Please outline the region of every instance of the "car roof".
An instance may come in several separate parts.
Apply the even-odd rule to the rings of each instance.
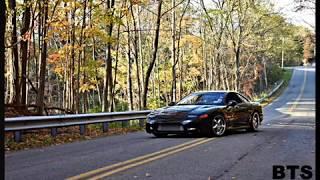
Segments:
[[[236,91],[232,91],[222,90],[211,90],[207,91],[198,91],[193,93],[238,93]]]

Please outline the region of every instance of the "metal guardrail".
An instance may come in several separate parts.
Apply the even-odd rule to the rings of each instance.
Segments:
[[[269,91],[268,95],[256,101],[260,103],[262,102],[266,99],[270,97],[276,92],[277,92],[279,88],[283,85],[284,81],[282,79],[279,84],[270,92]]]
[[[23,117],[5,118],[5,132],[14,131],[14,138],[16,142],[21,141],[21,130],[31,130],[36,129],[51,128],[51,135],[56,136],[58,127],[76,126],[79,125],[80,127],[80,134],[85,134],[85,125],[99,123],[103,123],[103,130],[104,132],[108,131],[108,123],[113,122],[120,122],[134,120],[144,120],[151,111],[152,110],[146,110],[142,111],[117,112],[107,113],[98,113],[86,114],[66,115],[44,116],[29,116]],[[143,121],[140,125],[141,126],[143,125]]]
[[[117,112],[105,113],[80,114],[72,115],[66,115],[44,116],[29,116],[9,118],[5,118],[5,131],[7,132],[14,131],[14,138],[16,142],[21,142],[21,131],[26,130],[42,129],[47,128],[51,128],[51,135],[56,137],[57,133],[57,128],[61,127],[74,126],[79,125],[80,129],[80,134],[84,135],[86,130],[85,125],[99,123],[103,123],[102,127],[104,132],[108,132],[108,123],[113,122],[120,122],[134,120],[144,120],[151,111],[152,110],[146,110],[142,111]],[[267,96],[257,101],[260,103],[274,94],[282,85],[285,82],[282,80]],[[140,121],[140,126],[143,127],[143,121]]]

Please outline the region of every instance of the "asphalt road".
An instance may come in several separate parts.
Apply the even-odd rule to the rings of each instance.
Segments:
[[[308,165],[312,167],[314,180],[315,168],[315,68],[294,68],[294,73],[289,85],[283,94],[271,104],[264,108],[265,119],[259,132],[250,133],[243,131],[232,132],[223,137],[210,139],[192,136],[172,136],[165,138],[156,138],[144,132],[139,132],[67,144],[6,154],[5,161],[5,179],[22,179],[26,180],[45,179],[64,179],[72,177],[76,179],[81,178],[86,179],[90,178],[97,179],[179,179],[205,180],[210,179],[246,179],[272,179],[272,165]],[[286,171],[286,179],[290,179],[290,172]],[[300,169],[295,172],[299,177]]]

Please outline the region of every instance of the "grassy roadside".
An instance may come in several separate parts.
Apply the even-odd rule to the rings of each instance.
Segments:
[[[261,102],[262,107],[264,107],[269,104],[280,96],[284,91],[287,87],[289,83],[292,76],[293,70],[291,69],[284,69],[284,72],[282,78],[284,81],[283,85],[270,97],[265,99],[263,102]]]
[[[25,150],[34,148],[38,148],[56,145],[74,142],[83,140],[87,140],[100,137],[104,137],[114,135],[125,134],[131,132],[140,131],[144,129],[144,128],[139,127],[139,121],[132,121],[128,127],[122,128],[122,123],[110,123],[108,132],[103,132],[102,129],[101,124],[88,125],[86,130],[86,134],[84,136],[80,135],[79,126],[60,128],[58,130],[58,135],[55,137],[51,137],[50,133],[50,129],[47,129],[32,131],[23,134],[22,138],[22,142],[18,143],[14,142],[13,137],[13,133],[5,133],[5,151],[8,152],[21,150]],[[277,92],[270,97],[266,99],[261,104],[263,107],[270,103],[274,100],[281,95],[288,85],[292,75],[292,69],[284,70],[283,77],[284,83]]]

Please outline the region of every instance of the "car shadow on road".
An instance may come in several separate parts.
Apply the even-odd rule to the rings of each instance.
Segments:
[[[159,138],[163,139],[180,138],[203,138],[208,137],[198,133],[193,133],[195,134],[169,134],[168,136],[162,137],[156,137],[151,135],[150,139],[151,138],[155,139]],[[255,136],[258,132],[259,133],[263,132],[263,130],[253,131],[241,130],[241,129],[239,130],[230,130],[226,131],[224,135],[220,137],[214,137],[216,138],[220,138],[228,136],[234,136],[239,135],[250,134]]]

